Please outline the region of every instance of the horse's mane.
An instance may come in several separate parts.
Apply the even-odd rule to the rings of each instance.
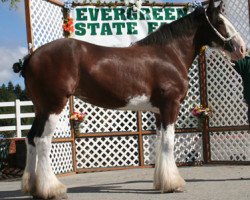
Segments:
[[[197,23],[201,17],[199,16],[206,11],[203,7],[197,7],[192,13],[185,16],[169,24],[163,24],[154,32],[153,32],[144,38],[134,43],[134,45],[142,45],[161,44],[165,44],[171,42],[172,40],[185,34],[187,35],[189,31],[193,29],[197,24]]]

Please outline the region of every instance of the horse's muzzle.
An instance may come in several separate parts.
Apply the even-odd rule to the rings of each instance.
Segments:
[[[231,59],[236,61],[245,57],[246,55],[246,45],[245,43],[239,34],[237,36],[232,39],[232,43],[234,47],[234,51],[231,54]]]

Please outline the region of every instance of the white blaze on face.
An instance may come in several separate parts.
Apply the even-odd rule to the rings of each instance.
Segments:
[[[240,35],[232,24],[226,17],[221,14],[219,14],[220,19],[223,20],[223,21],[225,25],[227,35],[228,33],[228,38],[232,38],[231,39],[233,45],[234,51],[230,53],[229,58],[230,56],[233,60],[237,60],[244,57],[246,52],[246,46],[244,41],[241,37]]]
[[[230,21],[225,17],[221,14],[219,14],[219,19],[220,17],[223,21],[225,25],[226,29],[226,31],[229,35],[230,38],[231,36],[236,34],[237,32],[237,31]]]
[[[159,109],[153,106],[150,101],[150,97],[149,97],[144,94],[140,96],[130,97],[129,98],[128,104],[124,107],[119,109],[126,110],[144,111],[149,111],[157,113],[159,113]]]

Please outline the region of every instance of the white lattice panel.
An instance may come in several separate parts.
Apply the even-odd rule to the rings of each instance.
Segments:
[[[178,133],[180,134],[175,134],[175,151],[174,149],[176,163],[177,162],[184,162],[182,163],[191,162],[198,162],[203,161],[202,133]],[[143,138],[144,163],[146,165],[154,164],[155,162],[155,156],[156,138],[157,138],[156,134],[152,135],[144,135]]]
[[[128,111],[123,111],[104,109],[84,102],[79,99],[74,97],[74,111],[79,112],[86,112],[87,114],[86,121],[81,124],[80,133],[93,133],[100,132],[98,133],[109,132],[133,132],[137,131],[137,116],[136,112]]]
[[[34,44],[33,44],[35,48],[37,48],[43,45],[56,39],[64,37],[63,36],[63,30],[62,26],[63,22],[63,15],[62,8],[58,6],[44,0],[31,0],[30,3],[31,23],[33,40]]]
[[[232,23],[235,27],[236,29],[241,35],[243,39],[246,43],[248,48],[250,48],[250,38],[249,19],[249,11],[248,0],[223,0],[224,6],[224,12],[227,17]]]
[[[228,132],[230,131],[227,131],[223,132],[213,132],[209,133],[210,137],[211,158],[212,161],[250,161],[250,135],[249,131],[236,131]]]
[[[56,129],[53,135],[54,138],[67,138],[71,137],[71,131],[70,122],[69,118],[70,114],[69,101],[68,101],[65,107],[61,113],[59,119],[59,121],[56,127]]]
[[[200,90],[199,71],[198,58],[196,58],[193,63],[191,69],[190,67],[188,75],[189,81],[189,89],[188,91],[185,99],[181,106],[179,115],[176,124],[176,128],[195,128],[198,126],[198,122],[196,118],[192,115],[191,111],[196,105],[200,105]],[[142,112],[142,129],[145,130],[156,130],[155,121],[155,117],[153,113],[149,112]]]
[[[68,142],[64,142],[66,143],[52,143],[52,147],[50,155],[50,157],[52,165],[53,172],[56,174],[66,173],[74,171],[73,170],[73,166],[72,147],[72,143]]]
[[[118,137],[105,137],[83,138],[77,138],[75,142],[76,144],[76,151],[77,169],[87,168],[108,167],[134,166],[138,166],[139,164],[138,140],[138,136],[120,136]]]
[[[150,112],[142,112],[142,130],[156,130],[156,119],[154,113]]]
[[[207,78],[207,82],[208,106],[212,109],[213,113],[212,117],[210,117],[209,124],[210,127],[231,126],[247,125],[247,107],[243,100],[243,91],[242,80],[240,76],[226,60],[222,57],[220,53],[216,51],[213,51],[207,47],[206,54]]]
[[[181,106],[179,115],[176,124],[176,128],[194,128],[198,127],[198,123],[197,119],[193,116],[191,112],[194,107],[198,105],[200,105],[200,84],[199,71],[198,56],[194,61],[191,68],[190,68],[188,73],[189,83],[189,88],[185,99]]]

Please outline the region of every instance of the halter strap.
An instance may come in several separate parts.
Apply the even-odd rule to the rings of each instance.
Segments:
[[[223,42],[226,43],[233,39],[238,33],[239,32],[236,32],[230,36],[231,37],[226,38],[217,31],[210,21],[205,11],[205,15],[208,22],[217,35],[218,35]]]

